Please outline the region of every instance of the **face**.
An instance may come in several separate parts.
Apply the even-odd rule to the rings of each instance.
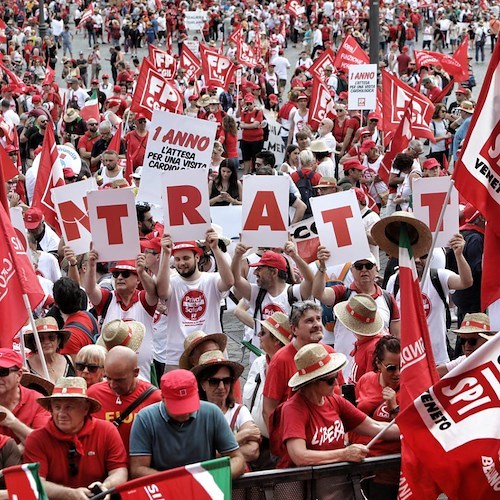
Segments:
[[[408,154],[413,158],[416,159],[423,153],[423,149],[422,149],[418,147],[408,147],[407,150]]]
[[[148,234],[152,232],[155,224],[154,219],[150,211],[144,213],[144,217],[143,221],[139,223],[140,229],[143,235],[144,235]]]
[[[232,170],[226,167],[221,167],[219,171],[220,173],[221,178],[225,180],[229,180],[231,176],[232,172]]]
[[[297,165],[298,161],[300,150],[297,148],[290,153],[289,157],[290,163],[295,165],[296,163]]]
[[[13,390],[19,385],[22,374],[22,371],[15,367],[11,367],[6,369],[2,368],[0,370],[6,372],[6,376],[0,376],[0,397],[8,393]],[[7,374],[6,370],[9,370]]]
[[[137,129],[142,131],[146,129],[146,119],[142,119],[136,120],[137,125]]]
[[[323,337],[321,318],[321,313],[313,309],[308,309],[302,315],[297,326],[291,326],[292,332],[299,341],[303,344],[316,343],[321,341]]]
[[[400,353],[393,353],[385,350],[384,355],[382,360],[377,360],[377,365],[381,374],[381,376],[385,386],[388,386],[392,388],[396,388],[399,384],[400,376]]]
[[[351,268],[351,271],[353,275],[354,281],[357,285],[366,285],[374,282],[377,274],[377,269],[375,265],[367,260],[361,260],[354,263]],[[357,267],[360,268],[362,269],[357,269]]]
[[[430,169],[425,169],[423,172],[423,177],[439,177],[440,175],[440,169],[439,165],[434,167]]]
[[[309,138],[305,137],[307,138],[302,138],[297,140],[298,145],[300,150],[303,150],[309,147],[309,142],[310,144]]]
[[[485,343],[488,341],[476,334],[468,334],[466,335],[458,335],[459,342],[462,346],[463,352],[466,357],[470,356],[472,353]]]
[[[75,368],[77,376],[84,378],[87,383],[87,388],[94,384],[102,381],[104,376],[104,368],[97,359],[85,358],[77,356],[75,362]]]
[[[334,186],[330,187],[325,187],[317,188],[318,197],[319,196],[321,196],[338,192],[338,188]]]
[[[254,271],[254,275],[256,276],[257,280],[257,285],[262,288],[266,289],[270,287],[274,282],[276,272],[274,268],[272,268],[265,266],[257,266]]]
[[[175,266],[177,271],[181,277],[188,278],[192,276],[196,271],[198,264],[199,260],[199,256],[192,251],[188,250],[183,250],[175,252],[174,259]]]
[[[118,165],[118,159],[116,155],[104,154],[102,158],[102,162],[105,167],[110,171],[115,171]]]
[[[55,332],[51,332],[41,333],[40,331],[39,335],[43,353],[48,354],[52,354],[56,352],[59,345],[59,335]]]
[[[48,120],[46,117],[42,116],[37,120],[37,123],[42,130],[45,130],[48,122]]]
[[[318,394],[322,396],[329,396],[333,395],[334,389],[337,384],[337,380],[338,374],[330,374],[321,379],[314,382],[314,387]]]
[[[350,175],[355,181],[359,181],[361,179],[362,175],[362,171],[357,169],[351,169],[350,171]]]
[[[214,375],[207,380],[201,381],[201,386],[205,393],[208,401],[220,406],[224,404],[229,394],[232,384],[232,377],[230,369],[227,367],[221,367]]]
[[[130,292],[135,290],[139,281],[137,274],[134,273],[128,270],[117,270],[112,273],[114,278],[115,286],[115,290],[119,292]]]
[[[133,391],[135,387],[135,382],[139,372],[139,368],[132,369],[129,367],[123,365],[115,366],[118,364],[114,363],[110,366],[105,368],[104,372],[109,386],[112,391],[119,396],[127,395]]]
[[[87,128],[90,133],[94,134],[97,132],[98,124],[96,121],[92,120],[91,120],[87,122]]]
[[[56,398],[51,401],[51,411],[54,423],[59,430],[66,434],[75,434],[79,432],[83,426],[85,418],[88,413],[89,408],[89,404],[87,401],[76,398]]]
[[[259,338],[260,345],[260,349],[264,351],[267,354],[271,354],[275,352],[276,348],[276,339],[267,328],[263,327],[258,334]]]

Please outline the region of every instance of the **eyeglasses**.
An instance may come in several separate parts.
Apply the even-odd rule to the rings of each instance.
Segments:
[[[398,370],[400,370],[400,365],[394,365],[390,364],[386,365],[380,361],[380,364],[385,368],[387,372],[391,373],[395,373]]]
[[[471,347],[475,347],[477,345],[478,339],[479,338],[468,338],[460,337],[458,338],[460,345],[462,345],[463,346],[468,343]]]
[[[78,462],[78,453],[74,445],[71,445],[68,451],[68,458],[69,472],[70,476],[74,477],[74,476],[78,475],[79,471]]]
[[[105,367],[101,365],[91,364],[80,362],[76,362],[75,365],[76,370],[83,372],[87,367],[88,372],[92,373],[96,373],[99,368],[103,368]]]
[[[354,263],[353,266],[356,270],[360,271],[364,269],[368,270],[372,270],[375,266],[375,264],[371,262],[366,262],[368,263]]]
[[[49,334],[40,334],[40,341],[47,340],[48,340],[52,342],[58,339],[58,334],[56,333],[51,333]]]
[[[234,380],[232,377],[228,377],[220,378],[212,377],[208,379],[209,385],[213,388],[218,388],[221,382],[226,386],[230,386]]]
[[[10,373],[19,371],[19,368],[15,367],[10,367],[12,368],[0,368],[0,377],[7,377]]]
[[[113,271],[112,274],[113,278],[117,278],[121,275],[122,277],[126,279],[130,277],[132,273],[133,274],[136,274],[131,272],[133,271],[127,270],[119,270],[117,271]]]
[[[333,386],[335,383],[337,379],[337,374],[329,378],[320,379],[320,381],[324,382],[330,386]]]

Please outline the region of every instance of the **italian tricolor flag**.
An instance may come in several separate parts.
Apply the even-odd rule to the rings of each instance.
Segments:
[[[2,470],[5,481],[10,500],[49,500],[38,473],[39,467],[39,463],[29,463],[10,467]]]
[[[92,118],[96,119],[99,122],[100,115],[99,110],[99,105],[97,92],[94,90],[92,94],[89,99],[85,102],[84,106],[80,111],[80,116],[86,121]]]
[[[231,474],[229,457],[222,458],[189,465],[133,480],[117,487],[113,491],[119,493],[122,500],[128,499],[132,500],[151,500],[151,498],[167,498],[187,500],[231,500]]]

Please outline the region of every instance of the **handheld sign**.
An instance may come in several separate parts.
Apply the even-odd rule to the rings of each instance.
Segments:
[[[436,243],[436,247],[440,247],[447,246],[449,241],[453,235],[459,233],[459,201],[458,192],[453,186],[444,214],[443,221],[439,230],[437,224],[447,192],[450,187],[451,178],[447,176],[441,177],[416,179],[413,184],[412,190],[413,210],[415,217],[428,225],[433,235],[438,230]]]
[[[87,194],[88,204],[88,209],[93,246],[99,255],[99,261],[106,262],[120,260],[135,259],[140,251],[137,216],[135,206],[135,198],[132,189],[110,189],[99,191],[93,191]]]
[[[289,181],[286,176],[275,176],[249,176],[245,178],[243,185],[242,226],[242,232],[241,241],[247,245],[271,247],[282,247],[288,239],[288,211]]]
[[[205,233],[211,226],[209,196],[207,185],[207,178],[205,170],[198,170],[190,171],[182,170],[170,172],[166,178],[164,213],[165,232],[170,234],[174,242],[200,239],[205,239]]]
[[[24,224],[23,213],[22,209],[19,207],[12,207],[9,209],[11,222],[17,237],[23,248],[31,260],[31,253],[26,251],[29,247],[27,237],[27,231]]]
[[[327,261],[327,266],[352,262],[370,256],[370,250],[356,195],[353,190],[311,198],[311,206],[318,234],[322,245],[326,246],[331,251],[331,258]]]
[[[161,205],[166,182],[163,178],[164,174],[182,170],[200,170],[205,172],[205,178],[211,161],[211,156],[217,128],[217,124],[210,121],[179,115],[174,115],[165,111],[157,110],[153,112],[138,195],[139,199]]]
[[[348,110],[372,110],[376,109],[377,91],[377,64],[364,64],[362,65],[353,65],[349,66]]]
[[[54,188],[52,190],[52,198],[64,239],[67,245],[71,247],[75,254],[79,255],[89,251],[92,238],[88,213],[87,193],[91,191],[96,190],[97,186],[94,178],[85,180]]]

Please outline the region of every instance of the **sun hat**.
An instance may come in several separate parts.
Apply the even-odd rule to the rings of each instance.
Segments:
[[[71,123],[77,119],[80,116],[79,111],[73,108],[68,108],[65,113],[63,119],[66,123]]]
[[[38,404],[44,408],[50,410],[51,399],[55,399],[78,398],[87,400],[90,404],[90,413],[95,413],[101,409],[101,403],[97,400],[88,396],[87,393],[87,384],[84,378],[78,377],[61,377],[56,381],[51,395],[40,398],[37,399]]]
[[[223,242],[226,246],[226,247],[230,245],[231,243],[231,239],[224,235],[222,226],[218,225],[219,224],[212,223],[211,225],[213,230],[215,231],[217,235],[219,240]],[[202,239],[204,240],[199,240],[200,245],[204,246],[206,242],[206,240]]]
[[[249,267],[255,267],[264,266],[278,269],[282,271],[287,272],[287,265],[286,260],[284,256],[275,252],[269,250],[265,251],[259,261],[255,262],[256,263],[249,264]]]
[[[189,250],[194,251],[196,254],[201,255],[203,254],[203,250],[197,245],[196,241],[186,241],[182,242],[179,242],[175,243],[171,252],[173,256],[175,254],[174,253],[178,251]]]
[[[0,348],[0,368],[7,368],[16,367],[21,369],[23,365],[23,359],[21,355],[12,349],[8,348]]]
[[[327,152],[327,153],[331,152],[331,149],[327,146],[323,140],[319,139],[311,141],[310,149],[313,153],[315,152],[319,153],[323,152]]]
[[[355,264],[358,262],[367,261],[372,263],[373,264],[377,265],[377,261],[373,253],[370,253],[370,255],[366,257],[358,259],[352,263]]]
[[[473,114],[475,109],[474,104],[471,102],[466,100],[462,102],[460,107],[458,109],[462,111],[466,112],[470,114]]]
[[[371,230],[371,234],[377,245],[391,257],[399,257],[399,239],[401,223],[405,223],[408,230],[408,234],[412,248],[414,257],[417,258],[429,253],[432,241],[432,235],[430,229],[426,224],[415,218],[413,214],[403,211],[399,211],[390,216],[383,218],[374,225]]]
[[[31,373],[23,373],[21,378],[20,383],[23,387],[34,390],[40,393],[45,396],[51,395],[54,388],[54,384],[42,377]]]
[[[487,314],[483,313],[467,313],[464,317],[459,329],[450,329],[451,332],[462,335],[465,334],[477,334],[484,338],[489,339],[498,332],[490,330],[490,320]]]
[[[268,330],[275,337],[285,345],[289,344],[292,338],[292,335],[288,316],[282,312],[277,311],[270,316],[264,320],[259,320],[257,319],[255,320]]]
[[[338,191],[338,187],[336,179],[332,177],[322,177],[319,182],[316,186],[314,186],[315,189],[322,188],[337,188]]]
[[[195,412],[200,409],[200,402],[198,390],[198,384],[196,378],[192,372],[182,369],[176,369],[165,374],[161,377],[160,386],[162,396],[166,404],[168,412],[173,415],[182,415]]]
[[[130,348],[132,351],[137,352],[144,338],[145,332],[145,327],[141,322],[135,321],[126,321],[118,319],[111,321],[103,326],[101,334],[97,340],[96,344],[106,348],[109,352],[113,347],[120,345]]]
[[[218,350],[206,351],[201,355],[197,366],[190,369],[197,379],[203,379],[203,372],[212,366],[225,366],[231,369],[234,375],[234,380],[238,379],[244,370],[244,366],[240,363],[229,360],[225,357],[222,351]]]
[[[207,334],[200,329],[189,334],[184,340],[184,351],[179,360],[179,367],[185,369],[190,370],[192,366],[189,359],[195,349],[204,342],[209,341],[213,341],[218,344],[220,351],[224,351],[227,344],[227,338],[225,334],[221,333],[217,333]]]
[[[337,303],[334,307],[334,312],[338,320],[348,329],[354,333],[363,336],[373,336],[379,333],[384,326],[383,320],[377,310],[377,304],[371,296],[366,294],[357,294],[350,297],[348,301]]]
[[[68,341],[71,335],[71,332],[67,330],[60,330],[57,321],[53,317],[47,316],[47,317],[36,319],[35,322],[36,329],[38,333],[43,333],[54,332],[58,334],[59,338],[59,348],[62,349]],[[32,352],[37,350],[34,337],[34,332],[31,330],[24,333],[24,340],[25,344]]]
[[[295,391],[307,384],[338,372],[347,364],[347,359],[345,355],[341,353],[329,353],[324,345],[317,343],[312,343],[304,346],[295,354],[294,359],[295,364],[298,371],[289,379],[288,386]]]
[[[210,97],[209,104],[212,105],[219,105],[220,103],[220,102],[217,97],[213,96],[215,97]]]

